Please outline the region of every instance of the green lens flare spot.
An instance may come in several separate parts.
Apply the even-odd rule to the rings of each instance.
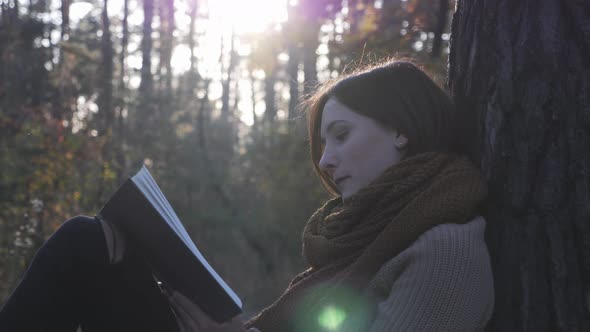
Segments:
[[[318,317],[318,323],[324,328],[331,331],[336,331],[345,319],[347,314],[342,310],[334,306],[328,306],[321,311]]]

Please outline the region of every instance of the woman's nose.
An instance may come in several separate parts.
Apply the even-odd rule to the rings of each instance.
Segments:
[[[327,173],[331,176],[333,176],[333,173],[337,165],[337,161],[334,155],[330,150],[326,149],[324,149],[323,153],[318,165],[322,171],[326,172]]]

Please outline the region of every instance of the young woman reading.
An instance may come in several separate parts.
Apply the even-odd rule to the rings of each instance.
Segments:
[[[179,294],[161,295],[145,265],[129,243],[125,257],[113,264],[105,242],[124,241],[123,235],[113,232],[105,239],[104,225],[93,219],[78,219],[66,222],[40,250],[30,268],[0,314],[0,330],[15,331],[74,331],[79,324],[84,331],[262,331],[482,331],[493,311],[494,293],[489,254],[484,240],[485,220],[477,214],[486,197],[486,186],[479,172],[462,150],[462,140],[472,139],[460,135],[457,112],[448,96],[422,71],[409,62],[391,61],[344,76],[323,86],[306,102],[312,163],[323,185],[334,196],[312,215],[303,230],[303,254],[310,268],[295,276],[279,299],[242,325],[237,321],[219,325],[212,322],[195,305]]]

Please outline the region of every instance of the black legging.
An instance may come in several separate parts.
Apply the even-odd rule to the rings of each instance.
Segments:
[[[23,331],[40,332],[44,331],[73,332],[81,325],[83,332],[179,331],[172,312],[153,279],[148,266],[130,245],[122,262],[114,265],[109,264],[106,243],[99,221],[89,217],[78,216],[64,223],[39,250],[19,285],[10,296],[0,312],[0,332],[18,332]]]

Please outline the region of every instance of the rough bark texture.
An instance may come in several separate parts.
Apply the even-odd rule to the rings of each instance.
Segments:
[[[489,325],[489,331],[590,331],[590,55],[590,3],[581,1],[535,0],[458,1],[452,25],[451,53],[449,60],[449,87],[457,105],[465,112],[463,128],[469,128],[470,121],[477,121],[480,140],[470,147],[479,161],[490,184],[490,198],[486,213],[488,224],[486,238],[491,251],[496,291],[496,303],[494,315]]]

